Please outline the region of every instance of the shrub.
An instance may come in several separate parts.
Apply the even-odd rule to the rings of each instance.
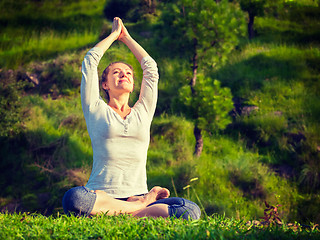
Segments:
[[[17,134],[22,130],[23,116],[22,106],[21,102],[22,98],[21,97],[23,90],[27,83],[22,81],[17,80],[17,75],[20,72],[9,70],[10,71],[0,70],[0,114],[1,118],[0,125],[0,137],[8,137],[13,136]]]

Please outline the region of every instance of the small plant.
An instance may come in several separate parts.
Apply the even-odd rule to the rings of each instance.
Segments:
[[[269,204],[265,201],[266,210],[265,208],[264,213],[264,217],[260,217],[265,221],[263,223],[268,226],[276,224],[281,225],[283,224],[281,218],[280,220],[278,209],[281,205],[278,205],[274,206]]]
[[[190,179],[190,181],[188,185],[184,187],[183,186],[183,190],[187,190],[187,195],[189,199],[190,197],[190,193],[189,189],[192,188],[194,194],[199,204],[202,211],[205,216],[206,220],[208,217],[208,216],[202,203],[202,202],[199,197],[197,193],[191,184],[192,182],[197,181],[198,181],[199,178],[197,177]]]

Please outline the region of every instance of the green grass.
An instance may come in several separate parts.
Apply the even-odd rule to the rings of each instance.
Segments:
[[[33,33],[28,39],[24,38],[15,45],[2,50],[0,54],[1,61],[0,62],[0,66],[10,68],[16,68],[29,62],[33,60],[44,60],[49,58],[56,57],[58,53],[65,52],[71,52],[82,47],[87,45],[97,40],[97,31],[87,31],[83,33],[74,32],[63,34],[53,32],[37,33]],[[5,38],[10,38],[10,36],[2,35],[2,41],[5,41]]]
[[[55,57],[60,53],[73,51],[85,47],[96,40],[102,25],[102,11],[105,1],[101,0],[92,2],[84,1],[70,1],[66,2],[56,1],[44,1],[40,2],[36,1],[6,1],[1,1],[0,14],[1,14],[0,21],[1,30],[0,43],[0,67],[11,68],[15,69],[20,66],[36,60],[43,60]]]
[[[176,98],[180,87],[187,84],[190,67],[187,59],[169,58],[155,46],[158,40],[152,37],[143,39],[140,33],[146,31],[154,31],[152,23],[127,24],[129,30],[157,61],[160,71],[159,98],[156,116],[151,127],[151,141],[148,156],[148,186],[161,185],[170,189],[172,195],[188,198],[202,206],[203,219],[190,223],[177,220],[134,219],[127,217],[99,217],[91,219],[15,214],[0,214],[0,221],[5,228],[0,231],[0,238],[75,238],[109,238],[188,238],[194,237],[226,239],[243,238],[249,239],[282,238],[286,239],[313,238],[319,235],[319,231],[302,228],[275,227],[269,228],[246,226],[246,221],[263,217],[264,201],[274,205],[280,204],[279,213],[284,222],[320,223],[319,208],[320,201],[319,128],[319,65],[320,61],[318,8],[314,7],[314,1],[304,0],[291,5],[276,18],[268,16],[257,18],[255,26],[258,35],[250,42],[244,40],[225,65],[218,66],[207,74],[231,89],[233,96],[243,100],[242,105],[254,105],[259,109],[249,115],[235,116],[233,123],[226,130],[204,136],[204,151],[199,160],[193,157],[194,142],[192,121],[187,120]],[[17,101],[2,101],[14,114],[8,114],[8,123],[17,122],[16,117],[20,116],[20,132],[15,135],[13,130],[6,131],[8,136],[1,136],[0,182],[3,189],[0,195],[0,206],[17,202],[28,211],[46,214],[61,212],[61,200],[65,191],[71,187],[85,184],[90,174],[92,155],[91,145],[82,113],[79,92],[81,62],[87,50],[97,42],[100,36],[110,31],[110,24],[101,18],[104,0],[95,1],[27,1],[2,1],[0,7],[1,34],[0,39],[0,75],[5,91],[7,82],[13,87],[26,80],[26,72],[36,74],[41,84],[37,86],[25,86],[17,92],[13,91],[12,98],[20,95]],[[136,88],[139,88],[142,73],[138,62],[124,45],[115,43],[103,58],[99,66],[100,74],[110,61],[121,60],[128,62],[136,69]],[[38,202],[43,194],[49,194],[50,200],[39,206]],[[139,97],[137,91],[132,95],[131,104]],[[302,141],[293,141],[296,136],[303,136]],[[219,213],[208,220],[203,216]],[[20,111],[22,115],[16,114],[15,110]],[[13,72],[5,70],[13,67]],[[282,168],[289,170],[281,172]]]
[[[217,212],[230,217],[235,216],[239,218],[258,218],[263,215],[264,205],[264,201],[274,204],[282,204],[280,212],[281,216],[284,220],[295,219],[296,215],[295,210],[296,201],[295,200],[298,196],[296,189],[291,183],[277,176],[265,165],[259,162],[263,155],[246,150],[243,144],[234,141],[225,137],[217,137],[214,139],[206,139],[205,152],[198,161],[196,167],[199,179],[199,182],[194,182],[193,187],[206,208],[206,213],[211,214]],[[209,150],[208,146],[212,146]]]
[[[295,239],[317,239],[320,235],[320,231],[315,225],[308,227],[304,227],[298,224],[290,227],[286,225],[280,226],[261,226],[263,225],[256,226],[251,223],[215,215],[206,219],[195,221],[188,221],[173,219],[158,219],[146,218],[138,219],[126,215],[114,217],[112,216],[98,216],[91,218],[85,218],[67,217],[63,215],[55,217],[51,216],[47,217],[35,214],[16,214],[12,215],[6,214],[0,214],[0,220],[2,224],[0,235],[0,239],[95,239],[196,239]]]
[[[151,143],[148,155],[148,182],[150,186],[155,185],[160,182],[171,191],[172,195],[191,199],[203,207],[203,215],[216,213],[224,214],[228,217],[233,217],[244,219],[258,218],[263,216],[264,202],[282,205],[280,212],[281,218],[285,220],[292,220],[297,218],[297,211],[299,194],[295,185],[291,182],[274,174],[263,162],[268,156],[247,150],[243,141],[236,141],[226,136],[204,136],[204,151],[198,160],[192,156],[194,141],[192,131],[194,124],[180,117],[163,115],[154,119],[151,135]]]

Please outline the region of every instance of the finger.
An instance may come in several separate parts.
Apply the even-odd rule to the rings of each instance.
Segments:
[[[123,25],[123,21],[119,18],[118,17],[118,21],[120,25]]]
[[[112,31],[115,31],[116,27],[116,24],[117,26],[115,19],[112,24]]]
[[[116,25],[114,26],[118,25],[119,21],[119,18],[117,17],[116,16],[113,20],[113,25]]]
[[[115,16],[114,20],[118,26],[121,26],[121,22],[122,22],[120,18],[116,17]]]

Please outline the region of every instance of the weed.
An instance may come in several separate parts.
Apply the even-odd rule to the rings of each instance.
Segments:
[[[263,224],[272,225],[276,224],[281,225],[283,224],[281,219],[280,218],[278,210],[281,205],[277,205],[275,206],[268,204],[265,200],[265,205],[266,207],[264,211],[264,217],[262,217],[260,218],[264,220]]]

